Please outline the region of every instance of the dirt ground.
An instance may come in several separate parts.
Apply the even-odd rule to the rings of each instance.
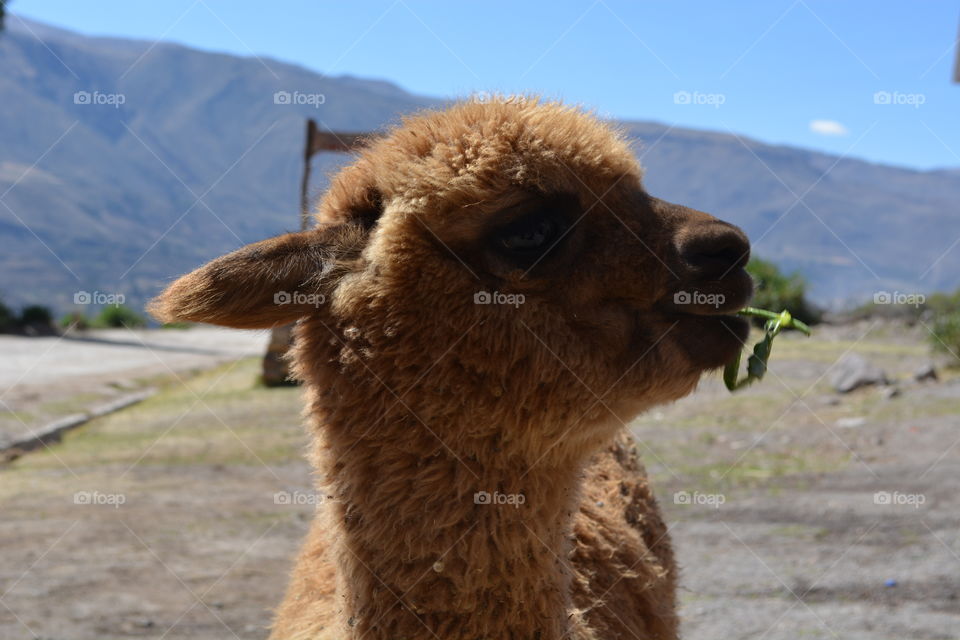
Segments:
[[[682,569],[683,636],[691,640],[730,640],[740,638],[944,639],[960,637],[960,375],[942,370],[940,382],[912,383],[910,372],[930,359],[922,329],[869,323],[820,329],[812,340],[783,335],[775,346],[771,372],[764,383],[732,396],[712,377],[693,396],[644,416],[632,424],[667,516]],[[309,470],[303,460],[299,389],[266,390],[255,385],[258,360],[247,358],[197,374],[170,374],[159,394],[138,405],[90,423],[65,437],[63,442],[0,467],[0,639],[85,640],[123,638],[263,639],[270,610],[283,594],[287,571],[311,515]],[[832,366],[847,351],[865,355],[899,381],[899,396],[870,387],[841,397],[827,383]]]

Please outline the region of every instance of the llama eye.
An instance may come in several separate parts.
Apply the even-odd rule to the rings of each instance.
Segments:
[[[547,218],[538,218],[530,221],[524,221],[521,225],[510,228],[500,236],[500,245],[509,251],[522,253],[545,248],[557,237],[558,227],[555,222]]]

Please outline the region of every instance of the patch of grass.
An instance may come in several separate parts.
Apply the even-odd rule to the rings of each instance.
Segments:
[[[725,394],[711,399],[710,410],[704,410],[704,406],[700,403],[682,401],[658,411],[649,412],[638,417],[632,424],[637,427],[668,426],[672,428],[694,429],[699,428],[720,431],[747,431],[756,429],[758,425],[768,425],[776,420],[788,410],[795,397],[784,385],[775,381],[765,385],[760,385],[737,394]],[[806,390],[801,384],[792,390],[798,394]]]
[[[923,356],[928,352],[922,344],[914,344],[887,342],[866,339],[861,341],[851,340],[838,340],[832,341],[811,339],[802,341],[788,335],[785,339],[779,340],[775,346],[771,360],[771,369],[775,366],[777,358],[786,359],[833,363],[846,352],[857,353],[869,358],[873,357],[894,356]]]
[[[137,405],[93,421],[65,435],[62,444],[53,446],[50,451],[35,452],[18,460],[13,466],[20,470],[59,469],[65,465],[74,470],[108,466],[113,467],[148,466],[188,467],[195,464],[244,465],[277,462],[301,456],[307,440],[301,425],[299,391],[295,389],[266,389],[255,385],[260,363],[258,358],[251,358],[238,363],[228,364],[182,380],[168,379],[158,394]]]
[[[0,420],[10,420],[18,423],[21,422],[28,424],[37,418],[37,416],[31,412],[17,411],[0,410]]]
[[[929,337],[929,343],[936,352],[948,355],[951,359],[952,367],[960,366],[960,312],[954,307],[951,311],[938,313],[934,317]]]
[[[85,330],[90,328],[89,321],[83,312],[73,311],[62,317],[59,322],[59,326],[64,329]]]
[[[162,329],[171,330],[185,330],[190,329],[196,326],[196,323],[188,322],[181,322],[177,321],[163,324],[159,327]]]
[[[924,417],[953,416],[960,414],[960,398],[946,397],[929,397],[920,402],[900,402],[900,397],[891,401],[887,401],[874,397],[873,400],[861,415],[865,415],[867,419],[888,422],[897,422],[909,424],[912,419]],[[909,390],[905,393],[915,393],[915,390]]]
[[[81,393],[38,405],[36,410],[39,414],[59,416],[82,411],[97,401],[103,399],[103,396],[96,393],[88,392],[86,393]]]
[[[846,453],[826,453],[809,449],[787,452],[768,451],[758,446],[748,451],[736,450],[706,453],[702,447],[696,444],[680,445],[674,444],[668,447],[655,447],[656,457],[648,453],[645,458],[655,486],[674,486],[693,487],[703,491],[729,491],[738,489],[764,487],[768,482],[800,475],[835,471],[844,467],[850,459]],[[718,460],[721,455],[727,459]]]
[[[771,536],[790,538],[811,539],[815,540],[820,539],[829,534],[829,529],[794,523],[776,527],[772,529],[767,533]]]
[[[98,328],[117,328],[126,327],[133,328],[146,326],[148,320],[133,310],[123,305],[110,305],[103,308],[100,312],[91,322],[91,326]]]
[[[706,486],[758,486],[766,481],[801,474],[816,473],[836,470],[847,461],[847,457],[832,460],[818,452],[808,451],[794,453],[772,452],[754,448],[734,462],[710,462],[702,465],[694,464],[682,465],[674,468],[687,476],[698,479]]]

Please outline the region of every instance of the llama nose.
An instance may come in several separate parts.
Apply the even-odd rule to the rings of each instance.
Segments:
[[[744,232],[734,225],[721,221],[711,221],[697,226],[695,230],[687,234],[680,247],[680,256],[687,265],[702,276],[719,278],[736,268],[746,266],[750,256],[750,243]]]

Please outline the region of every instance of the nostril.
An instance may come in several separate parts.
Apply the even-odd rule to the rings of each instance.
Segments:
[[[744,259],[744,250],[732,246],[728,246],[712,250],[704,251],[694,258],[705,263],[721,263],[728,266],[732,265],[736,266]]]
[[[750,244],[744,233],[734,226],[723,223],[715,223],[698,230],[688,236],[682,244],[680,252],[682,259],[695,269],[708,272],[724,272],[747,264],[750,254]]]

